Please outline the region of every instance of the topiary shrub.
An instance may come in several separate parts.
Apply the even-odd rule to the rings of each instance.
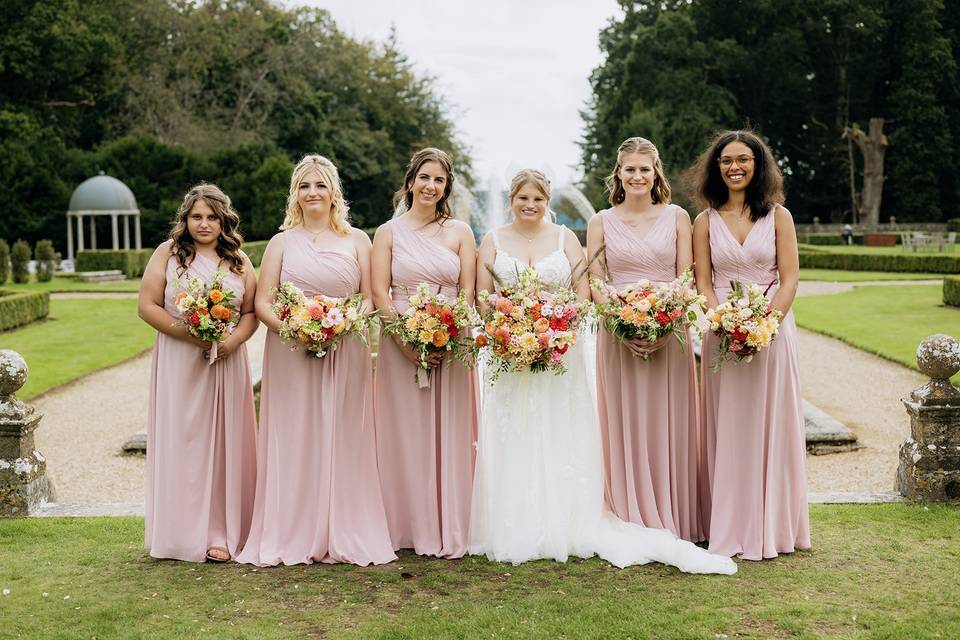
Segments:
[[[29,244],[23,240],[19,240],[13,244],[11,252],[11,264],[13,280],[14,284],[24,284],[28,283],[30,278],[28,265],[31,258],[31,250]]]
[[[28,324],[36,320],[44,318],[49,314],[49,292],[29,292],[17,293],[9,291],[0,290],[0,332]]]
[[[920,273],[951,274],[960,273],[960,256],[904,254],[863,254],[816,252],[804,248],[799,253],[800,267],[805,268],[828,269],[858,271],[910,272]]]
[[[947,232],[960,232],[960,218],[954,218],[947,221]]]
[[[36,273],[38,282],[48,282],[52,280],[58,261],[58,256],[54,249],[51,240],[39,240],[36,245],[34,253],[36,261]]]
[[[954,276],[948,276],[944,278],[943,287],[943,301],[945,305],[960,307],[960,277]]]
[[[268,242],[269,241],[255,241],[251,242],[243,242],[242,249],[250,259],[254,267],[259,267]]]
[[[10,248],[6,240],[0,239],[0,285],[4,284],[9,276],[10,270]]]

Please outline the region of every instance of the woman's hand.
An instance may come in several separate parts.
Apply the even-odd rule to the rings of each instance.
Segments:
[[[396,336],[391,336],[404,356],[414,364],[419,367],[421,366],[420,352],[402,341]],[[437,366],[442,362],[445,352],[432,352],[427,355],[426,360],[429,369]]]
[[[671,338],[671,334],[666,334],[657,340],[653,341],[644,340],[639,338],[634,338],[623,342],[634,356],[640,357],[646,360],[651,355],[666,345],[667,341]]]
[[[236,351],[242,343],[232,335],[218,342],[217,347],[217,351],[215,361],[223,360]],[[204,342],[205,347],[204,354],[204,359],[209,359],[212,354],[212,343]]]

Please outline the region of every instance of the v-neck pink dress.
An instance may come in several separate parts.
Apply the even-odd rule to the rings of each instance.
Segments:
[[[196,345],[159,333],[153,351],[147,425],[147,473],[145,511],[145,545],[152,557],[204,562],[208,547],[224,547],[234,558],[247,539],[254,498],[256,467],[256,416],[246,348],[244,344],[231,355],[210,365]],[[181,317],[174,302],[179,282],[195,276],[209,283],[219,266],[212,260],[197,254],[183,274],[178,274],[177,260],[171,256],[166,266],[164,309],[175,318]],[[223,286],[236,292],[235,305],[241,307],[245,290],[243,277],[228,271]]]
[[[309,356],[301,349],[294,351],[271,331],[266,337],[261,392],[257,495],[249,540],[237,561],[263,566],[322,563],[381,564],[395,559],[388,533],[377,472],[373,410],[372,368],[370,350],[357,336],[346,336],[337,349],[320,358]],[[322,249],[311,242],[311,234],[298,227],[285,231],[280,281],[293,283],[308,295],[349,296],[360,291],[361,267],[353,255]]]
[[[457,558],[467,554],[478,415],[477,380],[475,371],[449,358],[429,374],[430,385],[422,389],[416,382],[416,366],[407,359],[389,335],[380,334],[375,376],[375,407],[380,478],[392,542],[395,549],[413,548],[418,554]],[[391,294],[397,311],[402,312],[408,307],[408,300],[421,282],[429,283],[431,289],[452,297],[458,294],[461,265],[459,256],[447,247],[423,235],[402,217],[388,221],[392,232]]]
[[[704,539],[699,512],[698,485],[698,453],[699,437],[695,356],[689,339],[684,347],[674,338],[645,361],[632,355],[624,345],[602,328],[598,334],[597,357],[597,395],[604,450],[606,498],[612,510],[622,519],[648,527],[667,529],[684,540],[697,541]],[[621,290],[641,279],[657,282],[670,282],[677,276],[676,219],[679,208],[672,204],[659,216],[642,240],[609,209],[601,213],[606,263],[616,289]]]
[[[702,510],[708,532],[710,552],[725,555],[738,555],[752,561],[811,547],[809,526],[805,469],[805,434],[794,318],[791,310],[782,320],[777,338],[748,362],[725,362],[717,373],[710,368],[716,354],[717,341],[711,333],[705,337],[702,353],[702,407],[704,423],[702,445]],[[772,284],[767,295],[772,298],[778,287],[775,222],[774,210],[756,222],[741,246],[733,236],[718,212],[709,209],[709,234],[714,285],[719,301],[725,301],[732,280],[757,283],[763,289]]]

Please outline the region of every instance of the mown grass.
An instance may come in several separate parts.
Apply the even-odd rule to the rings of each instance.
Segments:
[[[824,269],[811,269],[801,268],[800,273],[800,281],[854,282],[861,282],[895,280],[942,280],[944,275],[925,273],[907,273],[864,271],[851,271]]]
[[[17,292],[28,291],[46,291],[52,293],[79,292],[125,292],[134,293],[139,291],[140,285],[140,279],[130,279],[121,281],[104,283],[84,282],[74,276],[65,276],[55,275],[50,282],[37,282],[35,274],[31,274],[31,282],[23,284],[13,284],[11,280],[0,286],[0,288]]]
[[[839,339],[858,348],[916,369],[916,348],[924,338],[935,333],[944,333],[960,339],[960,309],[943,306],[942,287],[938,285],[905,285],[891,287],[875,286],[855,287],[853,291],[832,295],[797,297],[793,306],[797,323],[801,327]],[[952,378],[953,383],[960,383],[960,373]]]
[[[28,399],[94,371],[119,363],[150,348],[157,333],[137,316],[137,301],[133,299],[55,299],[50,302],[50,316],[45,320],[0,334],[0,348],[14,349],[24,357],[29,367],[27,383],[17,395],[23,399]]]
[[[884,255],[889,254],[912,255],[945,256],[955,256],[960,255],[956,250],[952,251],[928,250],[916,251],[909,249],[905,251],[901,245],[889,246],[840,245],[811,245],[801,244],[799,249],[819,252],[851,254],[879,254]]]
[[[150,559],[142,550],[142,518],[28,519],[0,521],[0,587],[11,591],[0,599],[4,619],[0,636],[12,638],[284,638],[288,637],[402,639],[411,638],[826,638],[960,638],[960,583],[955,579],[960,560],[960,511],[957,507],[900,505],[811,506],[815,549],[759,563],[740,562],[737,576],[693,576],[659,564],[616,570],[600,560],[541,561],[513,567],[473,557],[455,561],[421,558],[404,553],[398,562],[379,567],[313,565],[254,570],[240,565],[199,565]]]

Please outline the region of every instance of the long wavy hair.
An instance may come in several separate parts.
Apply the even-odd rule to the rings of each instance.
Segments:
[[[604,181],[609,195],[609,202],[613,207],[625,201],[626,194],[623,184],[618,174],[622,167],[622,161],[625,154],[635,153],[649,155],[653,161],[654,177],[654,183],[651,192],[651,199],[654,204],[670,202],[672,193],[671,188],[664,172],[658,149],[653,143],[643,137],[631,137],[622,142],[618,149],[616,162],[611,174],[606,177]]]
[[[454,216],[448,201],[453,189],[455,175],[452,160],[446,152],[436,148],[428,147],[418,151],[412,156],[405,173],[403,186],[395,192],[393,200],[395,208],[405,206],[407,211],[412,207],[413,201],[412,187],[418,173],[424,164],[431,161],[438,162],[447,174],[447,179],[443,194],[436,204],[435,221],[440,224]]]
[[[308,172],[313,171],[318,173],[331,194],[331,210],[330,227],[336,232],[342,235],[349,233],[350,226],[348,220],[349,207],[344,197],[342,185],[337,168],[329,159],[321,155],[312,154],[304,156],[298,163],[292,173],[284,219],[279,229],[284,230],[302,225],[304,219],[303,212],[298,200],[299,186]]]
[[[242,237],[238,231],[240,217],[233,207],[230,199],[216,184],[200,183],[191,188],[184,197],[176,215],[173,225],[168,237],[172,242],[171,252],[176,258],[178,266],[177,272],[179,277],[183,275],[196,255],[196,248],[193,239],[188,230],[187,219],[196,203],[202,200],[209,206],[219,220],[220,230],[216,245],[216,252],[220,259],[226,262],[233,273],[242,274],[244,263],[241,254]]]
[[[755,222],[767,215],[774,205],[784,203],[783,178],[776,161],[769,147],[755,132],[748,130],[720,132],[700,156],[692,169],[690,180],[692,189],[701,206],[718,209],[729,200],[729,191],[723,180],[719,163],[721,152],[728,144],[739,141],[749,147],[754,157],[754,172],[745,192],[745,205],[749,207],[751,221]]]

